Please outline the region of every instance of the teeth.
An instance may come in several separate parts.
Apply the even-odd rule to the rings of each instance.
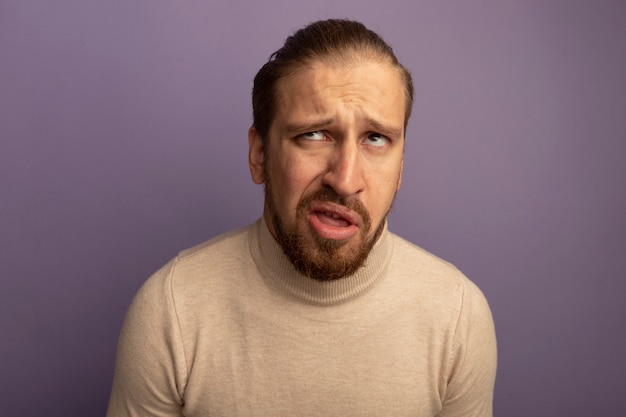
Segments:
[[[332,217],[336,219],[340,218],[340,216],[334,213],[327,212],[323,213],[328,216]]]

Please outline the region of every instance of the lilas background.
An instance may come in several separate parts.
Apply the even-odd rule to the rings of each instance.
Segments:
[[[262,210],[262,189],[251,182],[247,168],[247,129],[251,122],[250,90],[254,73],[292,31],[313,20],[330,17],[358,18],[384,36],[415,77],[416,103],[408,131],[403,186],[390,219],[390,229],[455,264],[482,288],[492,307],[499,340],[499,362],[495,398],[495,415],[508,417],[601,416],[626,415],[626,161],[626,2],[617,0],[507,1],[303,1],[113,0],[1,0],[0,11],[0,411],[7,416],[97,416],[105,413],[112,377],[117,336],[129,301],[143,281],[177,252],[230,229],[254,222]]]

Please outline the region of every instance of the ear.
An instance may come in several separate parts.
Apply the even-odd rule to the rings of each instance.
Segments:
[[[265,154],[262,139],[254,127],[251,127],[248,132],[249,150],[249,168],[253,182],[257,184],[262,184],[265,182],[264,161],[264,156]]]
[[[399,191],[400,187],[401,187],[403,171],[403,166],[404,158],[402,157],[400,165],[400,169],[398,181],[397,185],[396,192]]]

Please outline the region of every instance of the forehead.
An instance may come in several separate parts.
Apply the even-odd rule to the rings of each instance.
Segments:
[[[291,120],[312,119],[321,117],[332,118],[341,115],[361,116],[403,129],[406,103],[403,81],[400,71],[390,63],[380,60],[370,61],[363,60],[352,62],[327,62],[315,61],[298,69],[277,83],[276,95],[277,110],[274,123],[287,123]]]

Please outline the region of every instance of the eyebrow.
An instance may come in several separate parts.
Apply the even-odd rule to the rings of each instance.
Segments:
[[[330,118],[317,121],[300,123],[296,122],[287,123],[285,127],[285,132],[290,135],[293,134],[307,132],[311,132],[319,130],[323,130],[324,127],[331,125],[336,122],[336,118]],[[401,138],[403,135],[403,129],[384,125],[381,123],[371,118],[367,117],[365,120],[366,124],[378,133],[391,138]]]
[[[366,123],[374,128],[377,132],[382,134],[385,136],[392,138],[401,138],[403,135],[403,129],[384,125],[373,119],[368,117],[366,119]]]
[[[287,123],[285,127],[285,132],[288,134],[293,134],[307,132],[311,132],[319,130],[326,126],[333,124],[337,120],[334,118],[330,118],[311,122],[306,122],[302,123],[294,122]]]

